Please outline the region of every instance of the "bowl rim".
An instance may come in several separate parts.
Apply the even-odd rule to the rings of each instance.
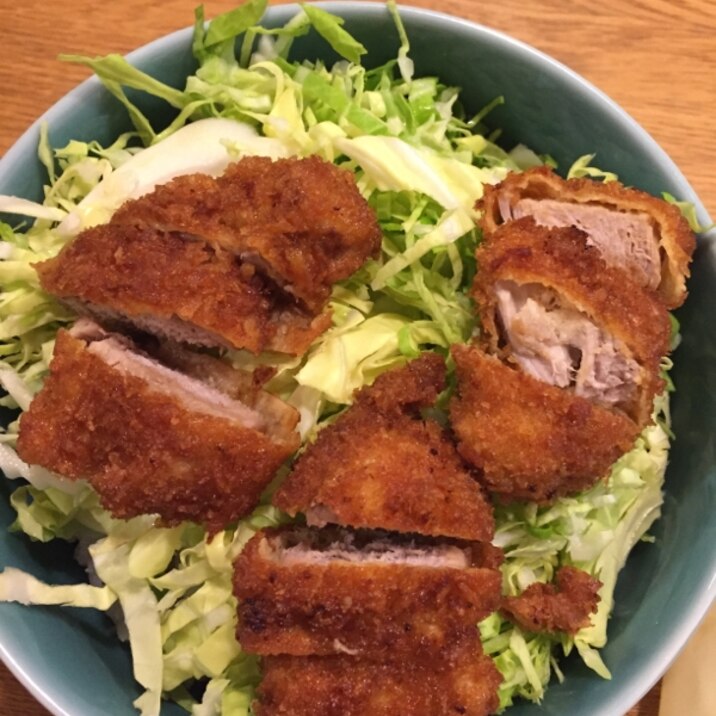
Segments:
[[[440,11],[398,3],[399,13],[418,18],[434,20],[469,31],[475,38],[495,41],[562,75],[582,91],[594,98],[625,127],[646,152],[656,156],[669,171],[672,179],[679,186],[680,196],[695,205],[700,223],[708,227],[712,222],[705,207],[686,178],[668,154],[639,123],[608,95],[568,66],[533,46],[492,27]],[[643,666],[632,679],[623,684],[616,684],[608,699],[599,704],[591,716],[613,716],[617,710],[621,713],[635,705],[663,675],[684,647],[688,639],[703,620],[716,597],[716,549],[711,558],[711,578],[707,587],[681,612],[676,626],[659,647],[646,658]],[[11,171],[24,155],[35,151],[41,125],[65,114],[88,97],[103,89],[97,76],[91,76],[69,91],[39,116],[20,136],[0,159],[0,176]],[[67,711],[43,689],[41,674],[34,672],[31,665],[23,665],[13,652],[0,639],[0,658],[8,669],[36,700],[55,716],[78,716]],[[129,52],[125,57],[132,64],[145,61],[160,49],[171,48],[191,39],[193,28],[188,26],[157,38]],[[380,1],[322,0],[313,4],[337,15],[356,14],[369,17],[387,13],[386,5]],[[264,18],[283,22],[301,9],[297,3],[268,6]],[[700,237],[703,242],[716,240],[716,226]]]

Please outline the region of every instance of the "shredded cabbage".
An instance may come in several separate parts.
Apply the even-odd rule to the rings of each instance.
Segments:
[[[579,495],[560,499],[548,507],[539,507],[534,504],[517,504],[497,507],[495,544],[504,548],[503,587],[506,594],[518,594],[533,582],[549,582],[560,565],[574,565],[590,573],[602,582],[599,607],[590,627],[580,630],[575,637],[528,634],[497,614],[491,615],[480,626],[486,652],[492,655],[505,678],[500,690],[500,704],[503,709],[512,704],[516,695],[538,702],[542,697],[553,670],[562,678],[554,659],[554,648],[559,646],[566,655],[575,647],[586,664],[604,678],[612,678],[598,651],[607,642],[607,621],[612,609],[617,576],[632,548],[645,534],[660,514],[663,481],[668,459],[669,439],[667,395],[661,395],[655,405],[655,423],[644,430],[633,449],[615,463],[608,480]]]
[[[27,605],[34,604],[71,606],[76,607],[91,608],[107,611],[116,601],[116,593],[108,586],[98,587],[86,584],[52,586],[44,584],[30,575],[11,567],[7,567],[0,575],[0,601],[12,601]]]
[[[359,63],[365,49],[343,29],[341,19],[308,4],[283,27],[269,30],[258,25],[267,1],[251,0],[206,24],[198,8],[192,48],[200,67],[182,89],[169,88],[114,55],[103,58],[65,58],[89,65],[127,110],[135,128],[107,147],[74,141],[61,148],[51,149],[44,129],[38,154],[49,172],[42,205],[11,197],[0,197],[0,210],[34,219],[30,226],[0,223],[0,381],[8,393],[0,400],[4,407],[26,410],[47,372],[57,330],[75,317],[40,289],[32,264],[55,255],[80,229],[105,221],[122,202],[180,174],[199,171],[215,174],[244,153],[275,157],[317,154],[354,172],[360,189],[376,213],[384,236],[382,256],[334,288],[331,300],[333,327],[317,340],[303,359],[230,350],[224,357],[236,366],[249,370],[268,364],[277,370],[267,387],[300,410],[300,433],[305,440],[351,402],[355,390],[424,350],[446,351],[451,343],[468,341],[477,328],[467,291],[475,271],[474,251],[480,237],[473,205],[486,184],[498,182],[510,171],[553,162],[520,144],[509,152],[497,146],[483,124],[484,115],[504,100],[498,97],[473,118],[459,115],[456,90],[431,77],[415,78],[407,38],[394,3],[389,2],[401,44],[397,59],[370,71]],[[124,521],[111,518],[86,483],[72,482],[21,461],[13,450],[18,424],[14,420],[0,436],[0,467],[9,479],[23,478],[10,499],[18,515],[12,527],[39,541],[61,539],[80,543],[93,585],[48,586],[12,568],[0,573],[0,599],[30,604],[63,604],[121,612],[132,652],[135,677],[145,690],[135,704],[142,716],[158,715],[163,697],[174,700],[196,716],[248,714],[259,675],[257,659],[243,652],[235,638],[236,605],[231,589],[232,563],[255,530],[286,521],[286,517],[265,502],[248,518],[210,540],[197,525],[157,529],[151,516]],[[658,515],[669,441],[667,396],[657,404],[657,424],[646,429],[633,450],[617,462],[607,482],[546,508],[520,504],[498,507],[496,543],[505,548],[504,587],[513,594],[537,580],[549,580],[561,564],[576,564],[602,580],[601,605],[592,626],[570,639],[527,634],[495,614],[479,624],[484,646],[504,676],[499,701],[507,708],[518,696],[539,702],[553,671],[561,679],[555,656],[557,646],[567,653],[575,647],[587,665],[605,677],[610,676],[597,651],[604,644],[616,577],[629,552]],[[293,39],[316,30],[343,59],[335,65],[288,60]],[[169,127],[155,128],[126,95],[126,87],[154,94],[178,111]],[[592,155],[577,159],[568,175],[615,179],[614,175],[591,166]]]

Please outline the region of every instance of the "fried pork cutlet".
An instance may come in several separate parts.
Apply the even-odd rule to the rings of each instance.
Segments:
[[[390,535],[379,532],[354,532],[336,528],[313,529],[290,527],[256,533],[235,562],[234,592],[239,602],[238,638],[244,650],[261,654],[321,655],[342,653],[378,659],[432,659],[457,639],[475,631],[476,623],[501,606],[501,551],[488,544],[473,544],[451,540]]]
[[[477,347],[454,345],[451,351],[456,364],[457,392],[450,404],[451,424],[459,441],[458,450],[478,471],[481,481],[489,490],[506,498],[539,502],[586,489],[608,473],[611,465],[633,446],[638,433],[638,427],[619,411],[602,407],[572,393],[547,384],[502,363],[495,357],[486,355]]]
[[[539,167],[520,174],[511,174],[501,183],[493,187],[487,186],[481,204],[484,211],[482,226],[488,235],[504,223],[530,215],[538,224],[553,227],[574,227],[585,232],[589,244],[597,247],[607,264],[627,271],[633,280],[641,286],[657,292],[668,308],[675,308],[682,304],[686,296],[685,280],[689,275],[689,265],[695,246],[695,237],[677,207],[641,191],[627,188],[617,182],[603,183],[588,179],[564,180],[546,167]]]
[[[436,354],[426,353],[405,366],[382,375],[370,386],[359,391],[353,405],[331,425],[321,431],[315,443],[307,448],[274,497],[274,504],[291,515],[304,512],[309,524],[319,526],[329,523],[489,542],[494,532],[492,509],[457,452],[449,436],[437,422],[420,416],[420,409],[432,406],[445,384],[445,361]]]
[[[84,231],[55,258],[36,265],[42,288],[66,301],[79,312],[121,324],[130,323],[143,330],[192,344],[244,348],[256,353],[266,349],[296,354],[302,354],[314,339],[330,326],[330,315],[309,316],[291,305],[260,277],[252,266],[243,265],[230,253],[215,249],[203,242],[154,230],[111,223]]]
[[[486,716],[496,711],[499,705],[498,689],[503,679],[490,657],[483,654],[475,631],[475,635],[448,650],[429,662],[402,661],[377,663],[356,659],[348,655],[303,657],[275,656],[263,658],[263,680],[258,690],[258,700],[253,706],[256,716],[454,716]]]
[[[293,158],[274,161],[264,157],[247,157],[229,166],[224,175],[216,179],[203,175],[191,175],[177,178],[141,198],[127,202],[113,217],[113,221],[191,235],[238,256],[244,262],[252,264],[311,311],[319,312],[328,300],[334,283],[351,275],[371,256],[377,256],[382,236],[375,215],[358,191],[353,174],[315,156],[302,159]]]
[[[596,248],[587,246],[583,232],[573,228],[549,228],[537,226],[530,217],[502,225],[478,249],[476,254],[479,266],[473,288],[488,348],[516,362],[522,370],[539,380],[573,392],[600,405],[620,409],[641,427],[650,422],[654,395],[663,389],[659,362],[669,349],[670,324],[667,311],[654,294],[632,282],[623,270],[607,267]]]
[[[127,338],[105,332],[91,321],[82,320],[70,331],[59,331],[47,382],[21,418],[17,451],[26,462],[41,465],[71,479],[87,479],[97,491],[104,506],[116,517],[127,518],[142,514],[158,514],[163,524],[172,525],[191,519],[217,531],[251,511],[281,463],[299,446],[296,411],[276,398],[252,389],[230,396],[206,383],[166,367],[138,350]]]
[[[590,625],[590,616],[595,613],[600,599],[598,592],[602,585],[600,581],[592,577],[582,570],[572,567],[562,567],[556,573],[556,584],[533,583],[517,597],[507,597],[501,611],[524,630],[531,632],[564,632],[574,635],[577,631]]]

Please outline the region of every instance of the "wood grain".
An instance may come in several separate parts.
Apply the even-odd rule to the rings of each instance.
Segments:
[[[716,136],[712,105],[716,96],[716,4],[711,0],[568,0],[503,0],[489,3],[472,0],[410,0],[410,4],[451,13],[498,29],[539,48],[577,71],[617,101],[663,146],[688,178],[712,215],[716,217]],[[4,56],[0,65],[0,155],[6,151],[33,120],[90,73],[82,67],[57,62],[58,53],[105,54],[109,52],[124,53],[162,35],[191,24],[196,0],[165,0],[153,4],[143,0],[116,0],[110,4],[95,0],[70,0],[51,4],[43,0],[0,0],[0,45]],[[10,715],[47,716],[47,712],[19,685],[5,667],[0,667],[0,713]],[[628,716],[658,716],[659,689],[658,684]],[[236,5],[228,0],[210,0],[205,3],[208,18]]]
[[[716,214],[716,139],[712,107],[716,94],[716,3],[710,0],[600,0],[503,0],[498,3],[484,3],[473,0],[410,0],[413,5],[442,10],[500,29],[541,49],[576,70],[621,104],[664,148],[683,171],[712,215]],[[0,0],[0,40],[4,55],[0,67],[0,153],[4,152],[32,121],[89,73],[86,69],[56,61],[59,53],[103,54],[111,51],[124,53],[159,36],[192,23],[195,0],[165,0],[161,3],[127,0],[105,3],[94,0],[70,0],[66,3],[48,3],[43,0]],[[225,0],[206,2],[208,17],[229,9],[236,3]]]

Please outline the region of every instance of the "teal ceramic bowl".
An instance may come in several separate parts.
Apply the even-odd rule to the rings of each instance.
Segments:
[[[553,685],[541,707],[526,703],[510,708],[511,716],[620,716],[632,706],[663,673],[705,613],[716,592],[716,334],[712,317],[716,296],[716,235],[701,240],[695,259],[688,303],[679,313],[684,340],[675,357],[674,378],[678,388],[672,405],[676,439],[668,471],[663,516],[652,531],[657,542],[637,546],[620,576],[604,659],[613,673],[612,681],[603,681],[571,658],[563,666],[567,681]],[[710,223],[703,207],[678,169],[643,129],[611,100],[567,68],[535,50],[497,32],[445,15],[405,7],[402,12],[418,74],[436,74],[448,83],[463,87],[463,103],[473,112],[501,93],[507,102],[490,116],[492,124],[503,128],[506,144],[522,141],[538,151],[551,154],[565,167],[581,154],[597,152],[600,167],[617,172],[625,183],[656,193],[666,191],[697,204],[702,223]],[[64,716],[133,715],[131,703],[140,693],[132,677],[129,650],[116,641],[111,624],[100,614],[73,609],[32,608],[4,604],[0,606],[0,653],[9,667],[52,713]],[[41,119],[49,123],[51,142],[57,147],[71,138],[107,142],[129,127],[125,113],[96,80],[89,80],[65,97]],[[20,567],[51,583],[76,582],[84,576],[73,562],[71,548],[38,545],[0,528],[0,566]],[[326,8],[346,18],[346,28],[367,46],[371,65],[396,57],[397,40],[391,19],[383,5],[359,3],[327,3]],[[33,125],[0,162],[0,192],[39,200],[44,176],[35,154],[40,128]],[[130,62],[178,87],[195,67],[190,52],[190,29],[167,36],[131,54]],[[295,57],[331,59],[323,43],[308,36],[295,43]],[[297,11],[295,5],[271,8],[268,23],[282,24]],[[14,518],[6,499],[0,498],[0,527],[6,528]],[[145,102],[143,108],[158,122],[163,110],[157,103]],[[184,713],[177,706],[166,704],[162,716]],[[0,488],[6,498],[12,486],[4,483]]]

